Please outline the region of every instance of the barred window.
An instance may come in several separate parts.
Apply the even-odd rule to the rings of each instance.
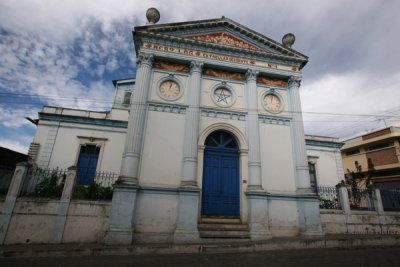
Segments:
[[[131,97],[132,93],[130,92],[125,92],[123,103],[124,104],[131,104]]]

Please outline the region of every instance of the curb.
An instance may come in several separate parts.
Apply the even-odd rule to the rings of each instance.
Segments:
[[[121,246],[106,246],[99,244],[70,244],[48,245],[30,245],[0,246],[0,258],[44,257],[87,256],[133,255],[150,254],[188,254],[211,253],[235,253],[256,252],[280,250],[322,249],[333,249],[338,248],[343,249],[381,247],[395,247],[400,246],[400,235],[392,235],[390,236],[367,236],[357,237],[351,236],[329,237],[314,239],[273,239],[261,242],[242,243],[200,244],[165,244],[143,245]]]

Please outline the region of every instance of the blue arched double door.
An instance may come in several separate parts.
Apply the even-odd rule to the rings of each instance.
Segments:
[[[202,207],[201,209],[202,215],[214,215],[237,216],[241,215],[240,214],[239,173],[239,151],[236,139],[229,133],[222,131],[217,131],[210,134],[206,139],[205,144],[202,191]]]

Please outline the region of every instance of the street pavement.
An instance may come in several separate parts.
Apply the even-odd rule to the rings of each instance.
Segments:
[[[203,266],[226,266],[230,267],[241,266],[283,266],[288,267],[293,266],[300,267],[305,266],[309,267],[316,266],[320,267],[341,266],[363,267],[367,266],[380,267],[378,266],[391,267],[400,266],[400,247],[383,247],[378,248],[340,249],[321,249],[268,251],[247,253],[222,253],[214,254],[208,253],[198,254],[142,255],[120,256],[72,256],[21,258],[0,258],[0,266],[29,266],[27,267],[42,266],[70,267],[77,266],[94,266],[98,267],[105,266],[155,266],[159,267],[164,266],[188,266],[192,267]]]

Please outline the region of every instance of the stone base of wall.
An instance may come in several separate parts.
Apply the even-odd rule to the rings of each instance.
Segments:
[[[5,240],[5,245],[10,244],[25,244],[36,243],[43,244],[50,243],[50,236],[57,215],[57,211],[60,201],[58,200],[42,198],[28,198],[24,197],[17,199]],[[62,243],[95,243],[102,244],[106,232],[109,226],[111,207],[111,202],[105,201],[71,200],[62,237]],[[350,218],[346,218],[345,213],[341,210],[321,210],[321,219],[323,231],[326,235],[351,234],[372,235],[372,234],[395,235],[400,234],[400,212],[385,212],[386,228],[381,225],[379,219],[377,212],[371,211],[356,211],[352,210]],[[168,230],[163,233],[139,232],[135,233],[134,240],[135,243],[149,243],[153,242],[162,243],[171,243],[173,232]],[[273,232],[289,231],[291,235],[296,232],[283,226],[282,230],[272,226],[270,230]],[[0,206],[4,203],[0,199]]]
[[[58,206],[60,201],[58,200],[42,198],[19,198],[16,203],[5,239],[5,244],[20,244],[41,243],[43,244],[50,243],[50,236],[57,213]],[[109,225],[109,216],[111,209],[111,202],[105,201],[72,200],[70,205],[62,238],[62,243],[101,243],[104,237],[105,232]]]
[[[325,234],[400,234],[400,212],[385,212],[386,225],[381,225],[377,212],[373,211],[368,211],[352,210],[348,219],[342,210],[326,210],[322,209],[320,212],[323,230]]]

